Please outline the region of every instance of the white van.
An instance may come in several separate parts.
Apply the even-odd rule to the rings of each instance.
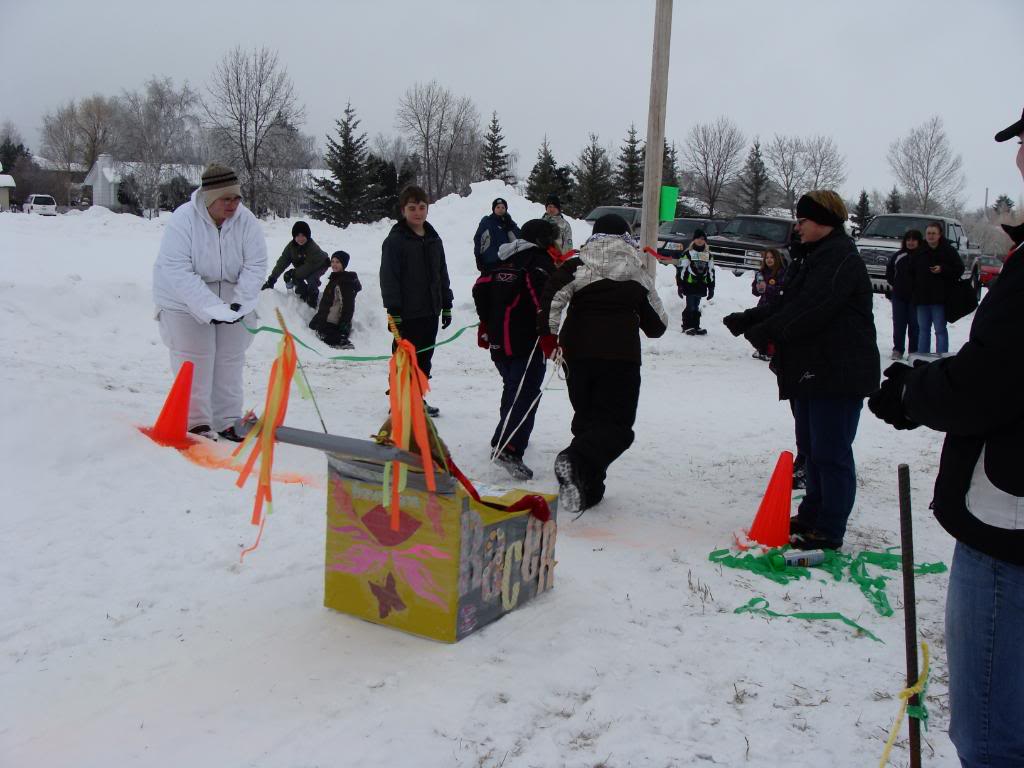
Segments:
[[[30,194],[23,206],[24,213],[33,213],[41,215],[50,215],[54,216],[57,214],[56,203],[52,196],[43,194]]]

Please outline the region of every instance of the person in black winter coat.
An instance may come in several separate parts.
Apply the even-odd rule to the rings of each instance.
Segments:
[[[349,339],[356,295],[362,288],[356,273],[346,270],[350,260],[349,254],[343,251],[337,251],[331,255],[331,275],[321,298],[317,311],[308,326],[315,331],[320,339],[330,346],[347,349],[354,347]]]
[[[798,450],[806,456],[806,495],[791,523],[795,543],[805,546],[838,549],[842,545],[856,493],[856,473],[852,447],[864,398],[877,388],[880,368],[872,308],[872,290],[867,271],[851,238],[845,234],[846,208],[841,198],[831,190],[813,190],[799,199],[796,219],[801,241],[786,277],[786,285],[779,303],[725,316],[724,323],[734,335],[744,334],[754,348],[763,351],[773,342],[776,348],[770,365],[778,380],[780,399],[790,399],[795,419]]]
[[[492,203],[492,213],[482,218],[474,237],[474,252],[478,271],[485,272],[498,264],[498,251],[501,246],[515,240],[521,236],[519,228],[508,212],[508,203],[502,198],[496,198]]]
[[[329,257],[312,239],[309,225],[303,221],[298,221],[292,227],[292,239],[285,248],[262,288],[266,290],[273,288],[279,276],[283,274],[287,288],[291,289],[311,307],[317,307],[320,279],[329,267]]]
[[[932,222],[925,229],[925,243],[915,255],[912,273],[912,300],[916,308],[919,331],[917,351],[926,354],[930,352],[931,329],[935,328],[936,352],[941,355],[948,352],[948,334],[946,323],[945,305],[954,281],[960,278],[964,268],[958,252],[951,246],[943,235],[943,226],[941,222]]]
[[[501,246],[498,253],[499,264],[479,277],[473,289],[473,296],[479,318],[478,345],[488,350],[503,382],[498,424],[491,439],[495,459],[518,479],[531,479],[534,473],[522,462],[533,428],[545,372],[545,357],[538,344],[537,315],[541,308],[540,297],[546,282],[554,267],[548,248],[555,243],[559,233],[555,224],[539,219],[525,222],[521,230],[521,238]]]
[[[715,275],[714,262],[708,250],[705,231],[697,229],[694,233],[687,251],[679,258],[658,259],[663,263],[672,264],[676,269],[676,283],[678,296],[684,299],[685,305],[682,314],[682,331],[688,335],[705,335],[708,331],[700,327],[701,312],[699,307],[702,298],[713,299],[715,288]]]
[[[1020,351],[1024,343],[1024,230],[1009,228],[1014,245],[1000,275],[975,312],[967,341],[955,355],[913,368],[899,363],[890,366],[880,389],[870,397],[869,406],[878,417],[901,430],[923,425],[945,434],[932,503],[936,519],[957,541],[950,570],[945,627],[949,675],[950,735],[963,766],[1024,766],[1024,665],[1020,664],[1024,641],[1024,478],[1021,462],[1024,439],[1024,361]],[[995,136],[997,141],[1018,138],[1017,166],[1024,178],[1024,112],[1019,120]]]
[[[401,191],[399,203],[403,218],[396,223],[383,243],[379,277],[381,294],[385,309],[401,335],[416,347],[419,367],[428,377],[431,373],[433,350],[437,335],[439,315],[442,329],[451,325],[453,299],[442,240],[435,229],[426,221],[429,205],[426,192],[422,188],[411,185]],[[437,415],[438,409],[428,406],[429,416]]]
[[[890,256],[886,269],[886,278],[888,286],[887,296],[891,303],[893,330],[893,342],[892,359],[897,360],[902,358],[905,351],[912,355],[918,351],[919,333],[916,309],[913,300],[913,285],[915,262],[923,238],[919,230],[909,229],[903,237],[900,249]]]
[[[538,321],[539,342],[549,358],[562,346],[567,372],[567,388],[574,413],[571,426],[573,438],[569,446],[557,456],[554,469],[560,486],[560,510],[572,514],[596,505],[604,496],[607,467],[632,444],[641,377],[640,331],[653,338],[663,335],[667,327],[667,315],[625,220],[611,213],[596,220],[592,236],[581,248],[579,254],[563,263],[552,275],[544,289]],[[565,323],[561,324],[562,310],[566,311]]]

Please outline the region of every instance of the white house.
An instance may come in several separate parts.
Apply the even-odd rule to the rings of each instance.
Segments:
[[[142,176],[146,169],[144,163],[119,161],[114,160],[110,154],[100,154],[82,184],[93,188],[92,203],[114,210],[120,210],[118,199],[118,188],[123,178],[131,175]],[[183,177],[195,186],[199,186],[201,180],[202,166],[189,164],[170,164],[161,168],[159,183],[163,184],[178,176]]]
[[[16,185],[12,176],[1,173],[0,174],[0,211],[5,211],[9,209],[10,205],[10,190],[15,188]],[[2,164],[0,164],[0,173],[3,170]]]

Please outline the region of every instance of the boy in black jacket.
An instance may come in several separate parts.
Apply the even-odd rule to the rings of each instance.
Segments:
[[[356,294],[362,289],[357,274],[346,270],[350,260],[349,254],[343,251],[337,251],[331,255],[331,274],[321,299],[318,310],[309,323],[309,327],[315,331],[320,339],[330,346],[343,349],[352,349],[353,346],[349,338]]]
[[[427,194],[422,188],[410,184],[400,193],[399,204],[402,217],[394,226],[383,243],[380,270],[380,287],[384,307],[403,338],[408,340],[419,350],[417,356],[419,368],[430,377],[433,351],[437,336],[439,315],[442,329],[451,325],[453,299],[442,240],[435,229],[426,221],[429,205]],[[438,415],[439,409],[427,405],[427,413],[432,416]]]
[[[537,320],[541,347],[549,358],[560,344],[567,367],[567,386],[574,413],[571,428],[574,440],[557,456],[554,469],[560,485],[560,509],[571,514],[580,513],[603,499],[607,467],[632,444],[640,384],[641,353],[639,331],[653,338],[663,335],[667,327],[667,316],[655,288],[653,277],[646,271],[635,240],[630,236],[627,222],[613,213],[595,221],[592,237],[581,247],[579,255],[565,262],[548,280],[541,301],[542,310]],[[559,332],[563,309],[568,313]]]
[[[316,308],[319,291],[320,279],[329,267],[329,258],[311,237],[311,230],[305,221],[297,221],[292,229],[292,239],[284,249],[262,289],[267,290],[273,288],[278,278],[283,273],[287,288],[291,289],[310,306]]]
[[[497,253],[498,265],[484,273],[474,284],[473,296],[480,322],[478,328],[478,345],[489,351],[503,382],[499,421],[491,440],[494,457],[515,479],[527,480],[533,478],[533,471],[522,461],[532,431],[545,371],[545,357],[538,344],[537,315],[541,307],[539,297],[554,266],[547,249],[554,243],[558,235],[556,225],[535,218],[521,227],[521,238],[500,246]]]

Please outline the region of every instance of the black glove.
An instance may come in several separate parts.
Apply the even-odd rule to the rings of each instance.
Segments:
[[[286,283],[294,282],[295,270],[293,269],[289,269],[282,276]]]
[[[727,315],[723,318],[723,324],[726,326],[733,336],[737,336],[742,335],[747,325],[747,320],[744,312],[738,312]]]
[[[707,294],[707,300],[710,301],[714,298],[714,289],[709,289],[708,293]]]
[[[441,318],[441,325],[442,329],[447,329],[451,325],[452,321],[452,313],[450,309],[446,309],[442,311]]]
[[[884,372],[885,379],[878,390],[871,395],[868,400],[868,406],[872,413],[882,420],[899,430],[908,430],[920,426],[907,418],[903,403],[904,379],[914,369],[909,366],[901,363],[895,363]]]
[[[759,352],[764,354],[768,347],[771,341],[770,337],[764,323],[759,323],[747,329],[744,334],[745,339]]]
[[[262,290],[266,290],[273,289],[274,285],[272,281],[268,279],[263,285],[261,289]]]

